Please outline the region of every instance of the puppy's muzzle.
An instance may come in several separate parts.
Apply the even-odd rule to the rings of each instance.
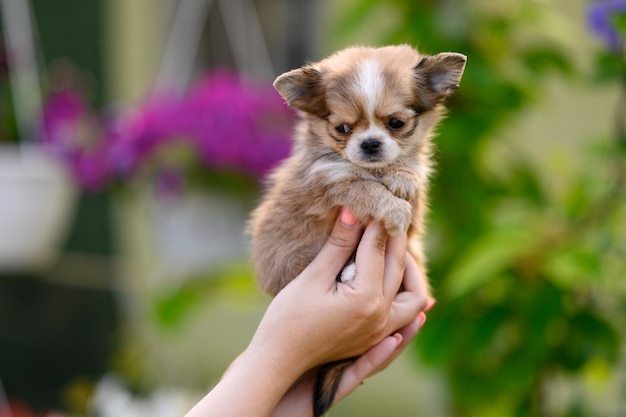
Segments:
[[[377,139],[371,139],[371,138],[363,141],[360,146],[362,151],[365,156],[372,157],[378,155],[382,147],[382,143]]]

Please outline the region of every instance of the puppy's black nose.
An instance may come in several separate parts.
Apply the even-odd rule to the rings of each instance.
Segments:
[[[381,147],[381,143],[379,140],[375,139],[365,139],[361,144],[361,148],[366,155],[374,155],[379,152],[379,151]]]

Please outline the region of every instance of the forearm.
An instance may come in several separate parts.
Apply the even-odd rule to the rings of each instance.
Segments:
[[[259,417],[270,416],[281,399],[299,376],[299,367],[289,366],[289,361],[281,361],[261,352],[255,352],[248,349],[234,362],[219,382],[185,417],[211,417],[215,416],[224,417]]]

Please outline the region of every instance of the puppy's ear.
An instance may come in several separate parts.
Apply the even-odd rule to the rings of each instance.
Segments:
[[[415,68],[415,72],[417,84],[417,98],[420,105],[426,109],[429,109],[441,102],[448,96],[458,89],[460,81],[464,71],[467,59],[467,56],[457,53],[441,53],[436,55],[424,57]]]
[[[273,86],[281,95],[285,100],[289,106],[323,118],[327,117],[329,113],[327,109],[324,90],[322,86],[322,74],[316,69],[309,67],[303,67],[288,72],[281,75],[274,81]]]

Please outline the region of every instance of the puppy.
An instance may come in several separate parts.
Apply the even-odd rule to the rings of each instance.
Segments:
[[[443,116],[443,100],[457,89],[466,64],[466,56],[456,53],[442,53],[432,56],[422,54],[407,45],[377,48],[354,47],[343,50],[317,63],[313,63],[280,75],[273,85],[289,105],[300,112],[301,120],[296,128],[293,152],[269,177],[269,186],[261,203],[253,212],[249,226],[252,243],[252,258],[261,287],[272,295],[276,294],[302,271],[315,257],[327,239],[341,208],[347,207],[363,225],[371,221],[381,221],[391,235],[409,234],[409,251],[425,273],[425,261],[421,241],[424,229],[429,174],[432,170],[431,143],[434,128]],[[341,361],[321,368],[314,395],[314,416],[322,416],[331,405],[343,370],[352,361]],[[355,268],[352,263],[336,278],[347,283],[354,278]]]

